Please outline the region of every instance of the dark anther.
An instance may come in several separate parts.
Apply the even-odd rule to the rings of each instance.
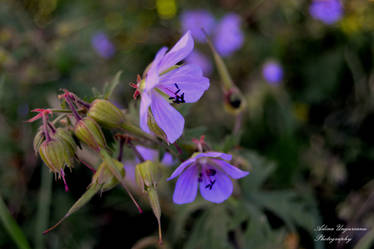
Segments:
[[[201,182],[202,182],[203,178],[202,180],[202,175],[203,174],[199,173],[198,181]]]
[[[174,84],[177,89],[174,93],[175,96],[173,97],[169,97],[169,100],[173,100],[173,103],[177,104],[184,103],[185,103],[184,94],[183,92],[180,96],[178,94],[181,90],[178,85],[179,84],[175,83]]]
[[[216,181],[217,180],[214,180],[209,183],[211,184],[208,184],[204,187],[207,188],[210,190],[212,190],[212,188],[214,184]]]
[[[214,169],[208,169],[206,172],[208,176],[212,176],[216,175],[216,170]]]

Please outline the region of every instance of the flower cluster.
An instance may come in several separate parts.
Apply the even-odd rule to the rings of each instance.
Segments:
[[[34,139],[34,148],[51,171],[63,179],[67,190],[64,167],[72,168],[76,160],[85,165],[93,172],[92,180],[86,192],[72,207],[56,226],[90,200],[95,193],[107,191],[120,184],[128,193],[130,197],[141,213],[141,209],[135,200],[127,186],[139,193],[146,194],[159,225],[159,237],[161,242],[161,211],[157,188],[157,184],[160,179],[160,165],[170,166],[175,164],[178,154],[173,158],[171,149],[169,145],[175,143],[182,136],[184,128],[184,117],[176,110],[175,106],[185,103],[193,103],[198,101],[209,87],[209,79],[204,76],[201,68],[194,64],[178,64],[193,52],[194,42],[191,32],[187,31],[179,41],[169,50],[165,47],[161,48],[143,74],[144,78],[138,77],[137,84],[130,84],[136,88],[134,97],[140,96],[139,124],[140,128],[130,122],[124,113],[106,98],[97,98],[91,102],[86,102],[73,93],[65,89],[59,97],[62,109],[34,109],[39,113],[28,121],[33,122],[41,118],[43,123]],[[191,153],[196,152],[191,158],[181,163],[168,180],[178,177],[173,198],[175,203],[180,204],[191,202],[196,198],[198,185],[202,195],[206,200],[220,204],[232,195],[233,185],[230,178],[237,179],[247,176],[248,172],[239,169],[229,163],[232,155],[210,151],[202,138]],[[94,40],[93,44],[104,57],[110,56],[112,49],[105,36],[99,34]],[[101,160],[99,165],[91,165],[76,152],[80,150],[93,150]],[[136,160],[126,160],[122,163],[124,146],[129,147],[135,154]],[[159,151],[151,148],[164,147],[164,157],[159,161]],[[117,145],[119,153],[117,159],[113,155],[112,148]],[[103,128],[108,131],[104,136]],[[111,144],[113,140],[117,140],[116,144]],[[107,139],[111,134],[113,139]],[[103,96],[110,96],[106,92]]]

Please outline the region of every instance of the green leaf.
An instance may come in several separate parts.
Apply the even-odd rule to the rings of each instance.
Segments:
[[[29,249],[31,248],[24,234],[14,219],[11,215],[3,200],[1,196],[0,197],[0,219],[7,232],[8,232],[10,236],[17,245],[18,249]]]
[[[122,73],[122,71],[118,71],[111,82],[107,82],[104,86],[103,92],[103,96],[105,99],[109,99],[111,96],[114,90],[119,83],[120,81],[120,77]]]
[[[244,158],[248,160],[248,161],[252,167],[250,174],[240,181],[243,186],[243,192],[249,194],[247,195],[251,195],[253,191],[259,189],[261,186],[267,179],[270,175],[270,174],[274,172],[275,168],[275,164],[263,158],[255,153],[248,151],[243,151],[241,154]]]
[[[229,231],[228,225],[230,219],[227,212],[222,204],[217,206],[213,206],[205,211],[203,215],[198,219],[184,248],[185,249],[205,248],[224,249],[230,249],[234,247],[229,243],[228,235]]]

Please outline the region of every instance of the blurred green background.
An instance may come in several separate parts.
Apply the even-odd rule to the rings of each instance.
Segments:
[[[79,0],[1,0],[0,6],[0,196],[34,248],[131,248],[139,239],[156,234],[156,223],[149,207],[143,215],[138,214],[120,187],[96,197],[85,207],[48,235],[40,236],[43,223],[54,224],[86,189],[91,176],[84,167],[77,166],[67,177],[70,191],[65,193],[61,181],[52,181],[52,175],[43,174],[46,168],[34,153],[32,143],[38,124],[24,123],[32,116],[29,110],[57,105],[56,95],[60,88],[66,88],[87,99],[93,97],[92,88],[101,89],[120,69],[124,72],[112,99],[121,108],[133,108],[132,99],[133,90],[127,84],[136,81],[136,75],[142,73],[160,47],[173,45],[183,33],[180,16],[187,10],[205,9],[218,19],[228,13],[237,13],[240,17],[244,41],[241,48],[224,59],[234,81],[244,94],[248,105],[243,114],[240,135],[231,135],[234,117],[224,111],[219,75],[214,69],[209,76],[212,85],[200,101],[193,105],[186,118],[186,130],[193,128],[190,132],[203,131],[214,148],[228,150],[235,149],[235,154],[249,165],[251,175],[240,181],[242,197],[220,206],[201,201],[180,207],[170,203],[171,188],[164,193],[169,200],[163,221],[167,244],[161,248],[243,248],[247,249],[275,248],[369,248],[374,237],[370,229],[374,226],[374,131],[374,2],[367,0],[343,1],[344,13],[338,22],[328,25],[311,17],[308,8],[312,1],[298,0],[259,0],[253,1],[231,0],[203,1],[153,0],[101,1]],[[321,224],[368,228],[368,231],[350,234],[352,242],[342,245],[316,242],[314,229]],[[268,84],[262,74],[262,66],[270,59],[277,60],[283,68],[283,81],[276,85]],[[105,33],[115,49],[108,58],[101,56],[93,46],[93,37],[100,32]],[[0,224],[0,248],[16,248],[16,244]],[[195,48],[204,53],[214,66],[207,44],[196,43]],[[370,241],[364,247],[357,242],[364,239]]]

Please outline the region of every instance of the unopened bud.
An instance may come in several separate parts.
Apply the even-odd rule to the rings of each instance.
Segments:
[[[39,153],[41,157],[44,162],[52,172],[60,174],[61,170],[64,168],[66,161],[65,162],[66,157],[65,152],[66,154],[66,147],[63,142],[57,139],[55,139],[48,141],[44,141],[41,145],[39,149]]]
[[[114,177],[110,170],[108,168],[107,162],[103,161],[97,170],[92,179],[92,183],[90,184],[96,184],[101,185],[101,191],[105,191],[109,190],[114,187],[119,183],[116,177]],[[122,178],[125,177],[125,171],[122,163],[118,161],[113,159],[113,161],[118,170],[120,171]]]
[[[233,88],[231,89],[225,93],[224,106],[226,111],[235,115],[241,112],[246,105],[246,101],[245,99],[239,90],[235,88]]]
[[[72,167],[73,165],[74,159],[74,155],[76,150],[76,146],[77,146],[72,136],[72,134],[69,130],[62,128],[58,128],[56,131],[55,135],[56,139],[58,139],[62,142],[64,143],[65,149],[64,156],[65,154],[65,162],[68,167]]]
[[[93,101],[87,115],[92,118],[100,124],[106,127],[111,128],[119,128],[124,121],[125,121],[125,117],[122,111],[109,101],[104,99],[95,99],[97,100]]]
[[[144,162],[137,165],[135,173],[136,175],[136,179],[138,184],[144,192],[148,194],[150,205],[158,223],[159,237],[159,242],[162,243],[162,239],[161,222],[160,217],[161,219],[161,209],[157,191],[156,189],[158,181],[160,177],[158,167],[154,162],[148,160]]]
[[[33,142],[33,147],[35,152],[35,156],[39,151],[39,149],[41,145],[45,139],[44,133],[42,129],[39,129],[39,130],[35,136]]]
[[[95,150],[99,152],[100,148],[105,148],[106,145],[105,138],[102,131],[100,127],[95,120],[90,117],[86,117],[77,122],[75,126],[74,131],[75,135],[82,141]]]

